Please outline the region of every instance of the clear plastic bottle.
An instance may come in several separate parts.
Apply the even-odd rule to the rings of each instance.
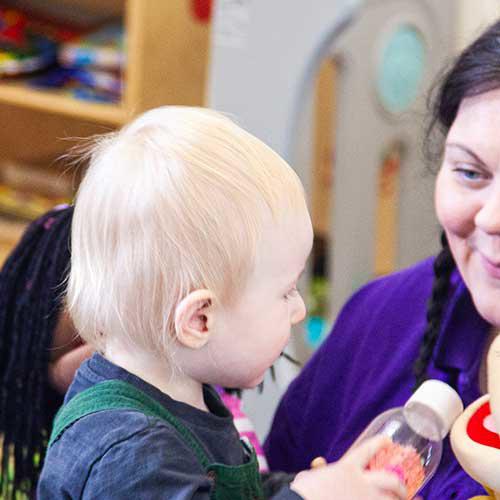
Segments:
[[[408,499],[413,498],[422,488],[432,476],[438,467],[442,453],[442,442],[448,433],[454,421],[463,411],[463,405],[458,393],[448,385],[438,380],[427,380],[417,389],[404,406],[388,410],[375,418],[360,436],[355,444],[376,435],[384,435],[390,438],[391,442],[376,453],[369,463],[368,468],[373,470],[378,469],[388,470],[397,474],[405,485],[408,493]]]

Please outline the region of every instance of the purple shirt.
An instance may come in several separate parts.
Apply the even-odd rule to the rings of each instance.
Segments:
[[[339,459],[356,438],[376,415],[392,407],[402,406],[411,394],[415,379],[411,369],[417,356],[425,328],[426,304],[431,293],[433,277],[433,259],[428,259],[413,267],[375,281],[365,286],[352,297],[344,307],[331,333],[286,392],[275,416],[272,428],[265,445],[265,450],[272,470],[296,471],[309,468],[311,460],[317,456],[325,456],[330,462]],[[450,296],[445,311],[440,335],[429,370],[430,377],[440,379],[454,385],[466,406],[480,396],[478,375],[483,350],[490,326],[479,315],[459,274],[455,271],[451,279]],[[481,486],[468,477],[453,456],[448,439],[446,439],[439,469],[422,492],[424,500],[466,499],[485,492]]]

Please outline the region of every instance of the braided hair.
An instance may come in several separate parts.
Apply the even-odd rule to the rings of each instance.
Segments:
[[[426,379],[427,369],[431,358],[440,332],[442,315],[447,300],[449,287],[450,277],[455,265],[444,231],[441,238],[442,249],[434,261],[434,278],[431,295],[427,305],[426,318],[426,325],[422,342],[420,346],[419,355],[414,365],[414,374],[416,378],[415,389]]]
[[[62,402],[62,398],[48,385],[48,367],[52,336],[63,304],[64,284],[70,261],[69,241],[73,207],[66,207],[52,210],[30,224],[20,241],[8,258],[0,272],[0,441],[1,445],[0,486],[0,499],[18,498],[19,493],[30,494],[35,487],[45,453],[46,445],[55,413]]]
[[[444,74],[439,83],[430,95],[429,102],[431,120],[426,135],[425,147],[428,158],[436,161],[435,136],[440,149],[436,152],[441,156],[443,142],[456,117],[462,100],[477,95],[500,88],[500,21],[497,21],[487,29],[470,45],[462,52]],[[450,276],[455,266],[445,235],[442,235],[442,249],[434,263],[434,280],[430,299],[427,307],[426,324],[418,358],[413,366],[416,379],[416,387],[427,378],[427,369],[433,354],[441,327],[442,315],[448,296]]]

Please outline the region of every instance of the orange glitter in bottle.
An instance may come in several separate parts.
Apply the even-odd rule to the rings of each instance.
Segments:
[[[423,483],[425,478],[425,471],[420,456],[413,446],[410,446],[392,442],[384,446],[372,457],[366,469],[373,470],[385,470],[397,474],[407,490],[407,500],[413,498]]]

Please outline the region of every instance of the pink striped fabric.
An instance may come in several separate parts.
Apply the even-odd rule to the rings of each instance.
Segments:
[[[233,416],[235,426],[239,433],[241,438],[246,438],[251,443],[255,450],[259,464],[259,468],[261,472],[268,472],[269,470],[267,462],[261,445],[256,434],[252,423],[242,410],[241,405],[241,400],[237,397],[224,391],[221,387],[216,387],[217,390],[220,395],[222,400]]]

